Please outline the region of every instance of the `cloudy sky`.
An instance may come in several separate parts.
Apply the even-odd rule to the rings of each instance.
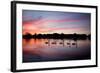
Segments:
[[[91,16],[89,13],[82,13],[68,12],[64,12],[50,11],[46,11],[30,10],[23,10],[22,14],[22,18],[23,22],[22,20],[23,24],[22,22],[23,26],[23,34],[29,33],[33,34],[37,33],[38,35],[39,33],[44,34],[60,33],[71,34],[75,33],[82,34],[88,34],[92,33],[90,31],[91,24],[90,26],[91,18],[90,20]]]

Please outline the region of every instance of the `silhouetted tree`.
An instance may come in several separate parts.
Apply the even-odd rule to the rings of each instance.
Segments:
[[[32,35],[29,33],[25,33],[27,34],[23,35],[23,38],[28,39],[32,38]]]
[[[68,34],[60,33],[62,34],[57,33],[49,34],[36,34],[36,33],[33,35],[29,34],[31,33],[25,33],[27,34],[23,35],[23,38],[28,39],[32,38],[39,39],[43,38],[44,39],[73,39],[74,40],[81,39],[85,40],[86,39],[90,39],[91,37],[90,33],[89,35],[83,34],[78,34],[76,33],[72,34]]]

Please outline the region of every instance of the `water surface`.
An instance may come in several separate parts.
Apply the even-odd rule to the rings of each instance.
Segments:
[[[63,39],[23,39],[23,62],[34,62],[49,61],[55,61],[70,60],[80,60],[91,59],[91,53],[90,40],[86,39],[88,40],[79,40]]]

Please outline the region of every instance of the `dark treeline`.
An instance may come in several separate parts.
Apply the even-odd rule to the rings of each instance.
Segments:
[[[75,34],[77,33],[71,34],[65,34],[61,33],[61,34],[56,33],[50,34],[36,34],[32,35],[28,33],[22,36],[24,37],[22,38],[29,39],[33,38],[38,39],[74,39],[72,40],[84,39],[82,40],[89,39],[90,41],[91,37],[90,39],[91,35],[89,34],[90,35],[82,34]]]

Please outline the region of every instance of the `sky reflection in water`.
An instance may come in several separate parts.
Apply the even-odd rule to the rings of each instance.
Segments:
[[[34,62],[49,61],[54,61],[69,60],[80,60],[87,59],[91,59],[91,53],[90,40],[77,40],[77,41],[65,39],[63,40],[59,39],[55,40],[57,39],[31,39],[29,40],[23,39],[23,62]]]

